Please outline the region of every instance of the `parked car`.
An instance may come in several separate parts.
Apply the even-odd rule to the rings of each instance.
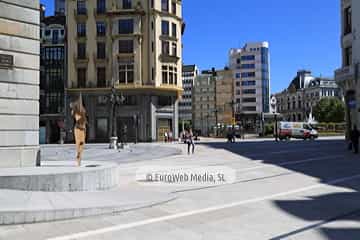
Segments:
[[[286,139],[289,140],[292,138],[305,139],[303,140],[309,139],[313,140],[317,138],[318,138],[318,134],[317,130],[313,129],[310,124],[303,122],[279,122],[278,125],[278,135],[280,140]]]

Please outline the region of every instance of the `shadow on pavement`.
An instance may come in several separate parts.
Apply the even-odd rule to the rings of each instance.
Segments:
[[[280,234],[272,240],[291,239],[312,230],[317,229],[325,239],[335,240],[360,239],[360,228],[343,228],[338,226],[328,227],[328,225],[336,221],[343,223],[346,221],[355,222],[358,227],[360,223],[360,186],[360,156],[347,151],[347,145],[344,140],[323,140],[319,141],[313,141],[267,142],[239,142],[234,144],[228,143],[203,143],[203,145],[218,149],[224,149],[252,160],[260,160],[265,164],[269,164],[319,179],[319,183],[323,183],[332,186],[344,188],[329,194],[319,194],[312,196],[304,196],[299,200],[276,200],[272,202],[280,209],[291,215],[309,222],[309,225],[300,229],[293,229],[289,232]],[[335,181],[333,180],[345,178],[358,175],[358,177],[344,181]],[[307,163],[306,159],[311,159]],[[305,160],[302,164],[301,160]]]

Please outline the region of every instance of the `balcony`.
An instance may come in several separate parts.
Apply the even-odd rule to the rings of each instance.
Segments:
[[[106,16],[107,11],[106,8],[97,8],[93,10],[94,17],[97,18],[101,17]]]
[[[146,13],[145,12],[139,1],[138,4],[132,8],[131,9],[127,8],[122,8],[116,4],[109,10],[108,9],[107,13],[109,16],[134,15],[138,15],[145,16]]]
[[[87,64],[89,62],[89,58],[87,54],[83,55],[80,55],[74,54],[74,62],[77,64]]]
[[[107,57],[106,56],[106,55],[99,54],[99,55],[95,53],[93,55],[93,60],[95,64],[106,64],[108,62],[109,58]]]
[[[88,18],[87,9],[74,9],[74,15],[77,21],[83,21],[87,19]]]
[[[176,63],[181,59],[177,56],[176,56],[165,54],[161,54],[160,57],[161,62],[168,63]]]

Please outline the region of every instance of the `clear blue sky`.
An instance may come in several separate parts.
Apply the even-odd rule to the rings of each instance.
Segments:
[[[250,1],[242,0],[224,0],[220,1],[196,0],[183,0],[183,16],[186,23],[186,29],[183,39],[183,56],[185,64],[197,64],[201,70],[213,67],[222,68],[228,63],[228,52],[230,48],[243,46],[246,42],[259,41],[266,41],[270,42],[271,66],[271,84],[272,92],[276,92],[286,88],[298,69],[311,69],[315,75],[319,75],[333,77],[333,71],[341,65],[340,35],[340,0],[254,0]],[[41,0],[47,7],[47,14],[53,13],[53,0]]]

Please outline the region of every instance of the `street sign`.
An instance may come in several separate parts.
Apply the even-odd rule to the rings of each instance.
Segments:
[[[270,103],[270,112],[275,114],[277,111],[276,107],[277,103],[276,97],[275,96],[271,96]]]

